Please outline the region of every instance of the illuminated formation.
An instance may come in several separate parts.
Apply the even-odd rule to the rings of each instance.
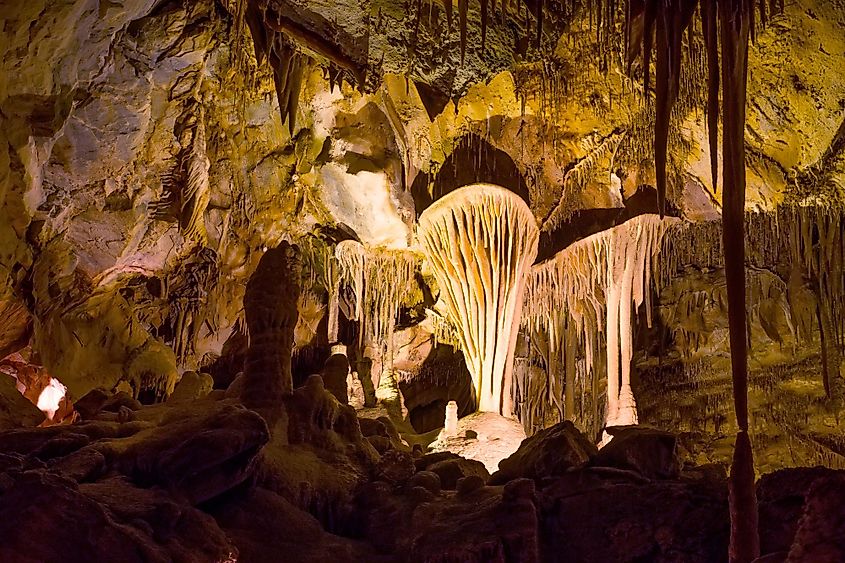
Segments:
[[[477,184],[458,189],[437,201],[420,216],[418,235],[441,289],[441,298],[446,305],[449,322],[458,327],[458,336],[473,382],[479,410],[509,415],[513,412],[511,395],[513,354],[521,316],[522,296],[526,275],[536,255],[539,235],[535,219],[525,202],[512,192],[500,187],[484,184]]]
[[[372,359],[385,362],[380,368],[373,369],[374,385],[378,387],[382,372],[392,369],[392,336],[403,299],[413,278],[416,267],[416,258],[411,251],[382,248],[368,248],[353,239],[338,243],[336,250],[341,282],[346,284],[352,291],[355,297],[353,320],[360,321],[359,344],[374,349],[377,357]]]
[[[845,64],[845,0],[385,0],[181,0],[120,2],[9,0],[0,11],[0,561],[25,561],[551,561],[731,561],[845,562]]]
[[[668,226],[677,220],[671,218],[661,219],[655,215],[641,215],[622,224],[579,241],[560,252],[551,259],[532,268],[526,287],[524,321],[526,325],[541,329],[549,336],[549,354],[577,355],[575,342],[566,343],[563,325],[567,313],[584,343],[583,355],[588,371],[592,371],[599,334],[603,327],[606,340],[607,398],[606,426],[629,425],[638,423],[636,404],[630,385],[630,371],[633,352],[632,339],[633,323],[632,314],[645,300],[649,326],[651,321],[651,305],[648,301],[653,259],[659,250],[662,237]],[[573,393],[573,389],[565,389],[567,394]]]

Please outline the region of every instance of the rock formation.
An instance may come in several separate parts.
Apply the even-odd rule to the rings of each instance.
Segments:
[[[419,235],[442,292],[442,298],[447,307],[449,322],[456,327],[458,338],[472,376],[479,410],[510,416],[514,412],[511,401],[513,357],[521,314],[524,285],[527,272],[535,257],[539,233],[529,209],[518,196],[501,187],[479,184],[462,188],[439,200],[420,216]]]
[[[290,364],[293,347],[294,330],[298,317],[297,305],[298,301],[300,268],[296,248],[284,240],[279,247],[267,251],[262,257],[257,269],[250,279],[244,297],[244,306],[250,341],[244,367],[244,377],[241,395],[247,406],[264,409],[278,408],[283,398],[292,392],[293,384]]]
[[[0,17],[0,561],[738,561],[842,561],[845,374],[845,120],[845,6],[841,0],[593,0],[562,2],[295,0],[143,0],[132,2],[9,0]]]

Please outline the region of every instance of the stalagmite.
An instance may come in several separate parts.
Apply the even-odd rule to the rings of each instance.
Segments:
[[[241,396],[245,405],[258,411],[266,418],[273,419],[284,397],[292,392],[291,356],[294,342],[294,331],[298,316],[297,305],[299,294],[300,265],[297,248],[284,241],[279,247],[265,251],[256,270],[247,284],[244,300],[244,306],[249,334],[249,346],[245,360],[243,388]]]
[[[458,407],[456,401],[449,401],[446,406],[445,412],[444,427],[442,432],[442,436],[447,437],[451,437],[457,435],[458,413]]]
[[[677,219],[669,218],[661,219],[655,215],[641,215],[623,224],[576,242],[547,261],[532,268],[526,287],[523,323],[549,335],[549,356],[564,351],[565,357],[574,356],[578,342],[576,335],[583,335],[583,355],[588,373],[594,370],[593,352],[601,330],[606,337],[607,393],[606,426],[637,424],[636,405],[631,387],[630,367],[633,354],[633,314],[642,303],[648,300],[654,256],[660,251],[663,234]],[[567,388],[564,393],[574,393],[573,388]],[[550,380],[557,374],[549,373]],[[572,323],[567,330],[565,323]]]
[[[535,219],[525,202],[511,191],[490,184],[475,184],[454,191],[437,201],[420,216],[418,235],[442,292],[441,297],[446,305],[449,322],[458,327],[458,335],[473,381],[479,410],[499,413],[508,416],[513,412],[511,392],[513,356],[520,322],[525,277],[536,255],[539,235]]]

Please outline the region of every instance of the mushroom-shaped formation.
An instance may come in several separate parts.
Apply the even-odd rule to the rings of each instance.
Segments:
[[[419,218],[419,238],[440,287],[449,322],[456,327],[460,346],[464,353],[469,371],[472,376],[479,410],[499,413],[506,416],[512,415],[512,369],[514,350],[520,322],[525,278],[536,256],[539,234],[535,219],[526,203],[516,194],[504,188],[487,184],[474,184],[454,191],[432,204]]]

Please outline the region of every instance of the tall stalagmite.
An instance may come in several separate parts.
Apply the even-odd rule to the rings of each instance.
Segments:
[[[511,392],[514,349],[522,312],[522,301],[526,275],[536,256],[539,234],[534,217],[525,202],[515,193],[487,183],[462,187],[437,201],[420,216],[418,232],[421,244],[432,266],[446,305],[449,322],[457,328],[458,336],[474,385],[479,410],[499,413],[509,417],[513,412]]]
[[[262,257],[257,268],[247,284],[244,300],[244,306],[249,335],[249,346],[245,362],[242,398],[246,406],[257,409],[265,416],[281,403],[283,398],[292,392],[291,356],[294,342],[294,331],[298,317],[297,305],[299,298],[300,263],[296,247],[284,241],[277,247],[266,251]]]

